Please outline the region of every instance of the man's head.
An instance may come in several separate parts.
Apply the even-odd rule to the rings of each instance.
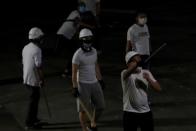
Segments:
[[[86,28],[85,28],[81,30],[79,34],[79,39],[81,43],[81,48],[84,50],[82,51],[88,52],[92,50],[93,36],[92,32],[90,32],[92,31]]]
[[[78,10],[81,14],[82,13],[86,12],[86,4],[83,2],[79,2],[78,5]]]
[[[141,61],[141,59],[139,53],[138,53],[134,51],[130,51],[126,54],[125,59],[127,65],[128,65],[132,62],[137,62],[137,66]]]
[[[136,17],[136,20],[137,24],[142,26],[146,24],[147,22],[147,15],[144,13],[138,13]]]
[[[40,44],[42,37],[43,39],[44,34],[41,29],[37,27],[34,27],[30,29],[28,37],[30,41],[38,44],[39,42]]]

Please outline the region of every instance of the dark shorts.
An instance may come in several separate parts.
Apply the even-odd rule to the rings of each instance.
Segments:
[[[154,131],[153,116],[151,110],[150,112],[142,113],[138,113],[128,112],[124,111],[123,118],[123,125],[124,131],[137,131],[137,128],[140,128],[141,130],[142,131]]]

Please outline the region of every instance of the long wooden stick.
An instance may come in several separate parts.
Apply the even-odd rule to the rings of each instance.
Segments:
[[[43,95],[47,109],[50,119],[52,116],[48,102],[47,96],[45,91],[44,87],[40,87],[42,88]]]
[[[90,111],[89,111],[83,102],[80,98],[78,98],[76,99],[80,102],[79,103],[84,110],[86,112],[87,116],[91,122],[94,122],[95,118],[95,108],[93,111],[93,115],[91,115]]]

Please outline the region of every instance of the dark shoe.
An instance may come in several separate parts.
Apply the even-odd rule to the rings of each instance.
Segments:
[[[42,126],[38,124],[32,124],[34,125],[29,125],[25,127],[25,130],[34,129],[42,129]]]
[[[30,123],[26,125],[25,130],[34,129],[42,129],[42,125],[48,123],[46,122],[45,122],[39,119],[36,119],[32,124]]]
[[[90,131],[98,131],[97,128],[98,127],[87,127],[87,130]]]

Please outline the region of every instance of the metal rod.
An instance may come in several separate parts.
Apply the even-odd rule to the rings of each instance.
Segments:
[[[164,47],[168,44],[166,43],[163,44],[150,55],[144,62],[145,64],[147,62],[155,55]]]

